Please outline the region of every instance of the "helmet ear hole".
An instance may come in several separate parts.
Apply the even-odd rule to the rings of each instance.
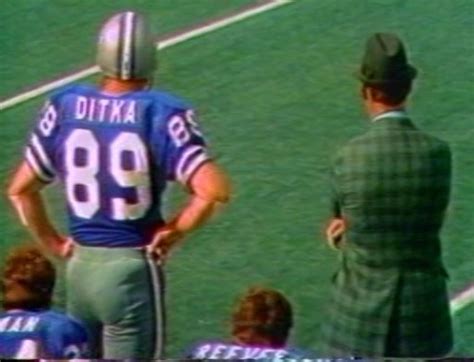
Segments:
[[[104,74],[109,77],[125,80],[136,79],[151,79],[156,66],[156,48],[154,38],[147,23],[145,18],[141,15],[131,11],[115,14],[105,22],[100,31],[98,39],[97,54],[97,63]]]

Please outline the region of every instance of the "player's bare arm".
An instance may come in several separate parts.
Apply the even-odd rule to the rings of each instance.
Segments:
[[[197,170],[189,182],[189,187],[191,194],[185,207],[163,228],[158,231],[149,247],[149,251],[163,258],[176,243],[189,233],[205,223],[213,216],[220,206],[228,202],[231,194],[231,185],[229,179],[223,170],[214,162],[208,161]]]
[[[57,256],[64,257],[68,256],[72,250],[72,243],[67,239],[60,235],[50,221],[43,202],[41,191],[46,185],[36,175],[27,162],[22,162],[14,174],[9,184],[7,192],[8,196],[22,223],[39,243],[51,253]]]
[[[191,197],[188,203],[182,211],[171,221],[171,225],[174,229],[183,234],[187,234],[204,223],[213,215],[220,205],[227,203],[229,201],[231,190],[230,182],[227,176],[224,172],[216,163],[209,161],[200,167],[192,178],[190,182]]]

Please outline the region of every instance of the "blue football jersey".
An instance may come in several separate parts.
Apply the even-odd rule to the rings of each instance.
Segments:
[[[62,182],[66,194],[70,233],[77,243],[88,246],[125,247],[139,247],[149,243],[155,230],[164,224],[160,209],[162,195],[167,181],[177,181],[185,185],[199,167],[209,159],[204,138],[195,119],[193,109],[184,101],[165,92],[151,91],[128,92],[118,95],[108,94],[93,86],[74,85],[60,90],[47,101],[40,114],[25,150],[25,159],[41,180],[47,183],[57,179]]]
[[[273,348],[253,346],[248,346],[232,343],[227,343],[212,341],[206,341],[198,344],[193,347],[186,357],[194,359],[215,360],[257,360],[270,361],[309,360],[313,360],[317,357],[307,351],[291,348]]]
[[[30,311],[16,310],[0,314],[0,358],[32,359],[39,358],[58,358],[62,359],[79,358],[88,357],[87,334],[83,326],[76,320],[64,314],[51,311]]]

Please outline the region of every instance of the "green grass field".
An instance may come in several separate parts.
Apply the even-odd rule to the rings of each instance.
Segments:
[[[410,113],[419,127],[448,141],[454,153],[454,173],[452,199],[443,234],[444,257],[450,276],[450,290],[453,295],[474,282],[474,76],[474,2],[470,0],[301,0],[220,30],[160,51],[160,67],[154,84],[190,99],[199,111],[202,125],[218,160],[229,171],[235,186],[234,199],[225,212],[212,224],[195,233],[180,250],[176,251],[167,266],[168,286],[169,356],[178,356],[190,343],[203,338],[219,338],[227,335],[227,320],[234,298],[250,285],[265,284],[284,291],[296,307],[296,325],[292,340],[298,345],[318,351],[319,326],[323,323],[331,276],[337,266],[337,255],[326,247],[321,231],[328,215],[328,172],[332,156],[340,146],[369,127],[360,103],[358,84],[350,73],[358,66],[367,35],[375,31],[395,31],[407,42],[412,61],[421,71],[410,105]],[[5,2],[0,10],[2,60],[0,64],[0,98],[12,96],[24,89],[92,64],[96,33],[101,21],[113,12],[124,9],[139,9],[147,14],[160,34],[171,32],[232,11],[253,1],[183,0],[97,2],[92,0],[22,0]],[[44,100],[43,96],[1,112],[0,175],[3,189],[11,169],[21,158],[21,150],[36,111]],[[456,355],[474,355],[474,303],[454,315]],[[0,220],[2,227],[1,261],[9,247],[28,239],[2,197]],[[48,192],[49,203],[58,223],[63,223],[62,199],[54,192]],[[181,199],[180,191],[173,189],[169,210]],[[61,286],[58,290],[58,307],[65,303]]]

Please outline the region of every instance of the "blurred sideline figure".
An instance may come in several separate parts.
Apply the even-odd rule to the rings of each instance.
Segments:
[[[5,312],[0,314],[0,358],[11,359],[35,359],[39,358],[60,359],[83,358],[87,357],[87,336],[86,331],[82,324],[67,315],[50,310],[55,282],[55,270],[50,261],[46,259],[36,247],[24,246],[13,250],[6,260],[1,282],[2,305]]]
[[[275,360],[291,358],[309,358],[306,352],[286,347],[293,323],[293,312],[290,303],[282,293],[268,288],[252,287],[238,301],[232,316],[232,323],[231,327],[232,341],[228,342],[210,341],[202,342],[193,347],[187,357],[195,359],[218,359],[227,360],[258,359]]]
[[[219,205],[229,200],[230,188],[227,177],[210,156],[193,107],[180,98],[168,93],[151,89],[156,63],[156,50],[154,38],[144,17],[132,11],[115,14],[102,26],[98,41],[97,62],[103,72],[100,85],[72,85],[59,90],[46,101],[27,144],[24,160],[18,168],[9,186],[9,196],[22,222],[37,240],[53,253],[62,257],[73,255],[67,266],[67,307],[69,312],[84,322],[93,342],[91,357],[113,359],[138,358],[163,358],[165,328],[164,279],[162,265],[169,251],[189,233],[207,221]],[[55,179],[61,181],[67,201],[70,237],[61,236],[51,223],[43,205],[41,190]],[[188,203],[172,218],[165,220],[161,212],[161,197],[168,181],[177,181],[189,192]]]

